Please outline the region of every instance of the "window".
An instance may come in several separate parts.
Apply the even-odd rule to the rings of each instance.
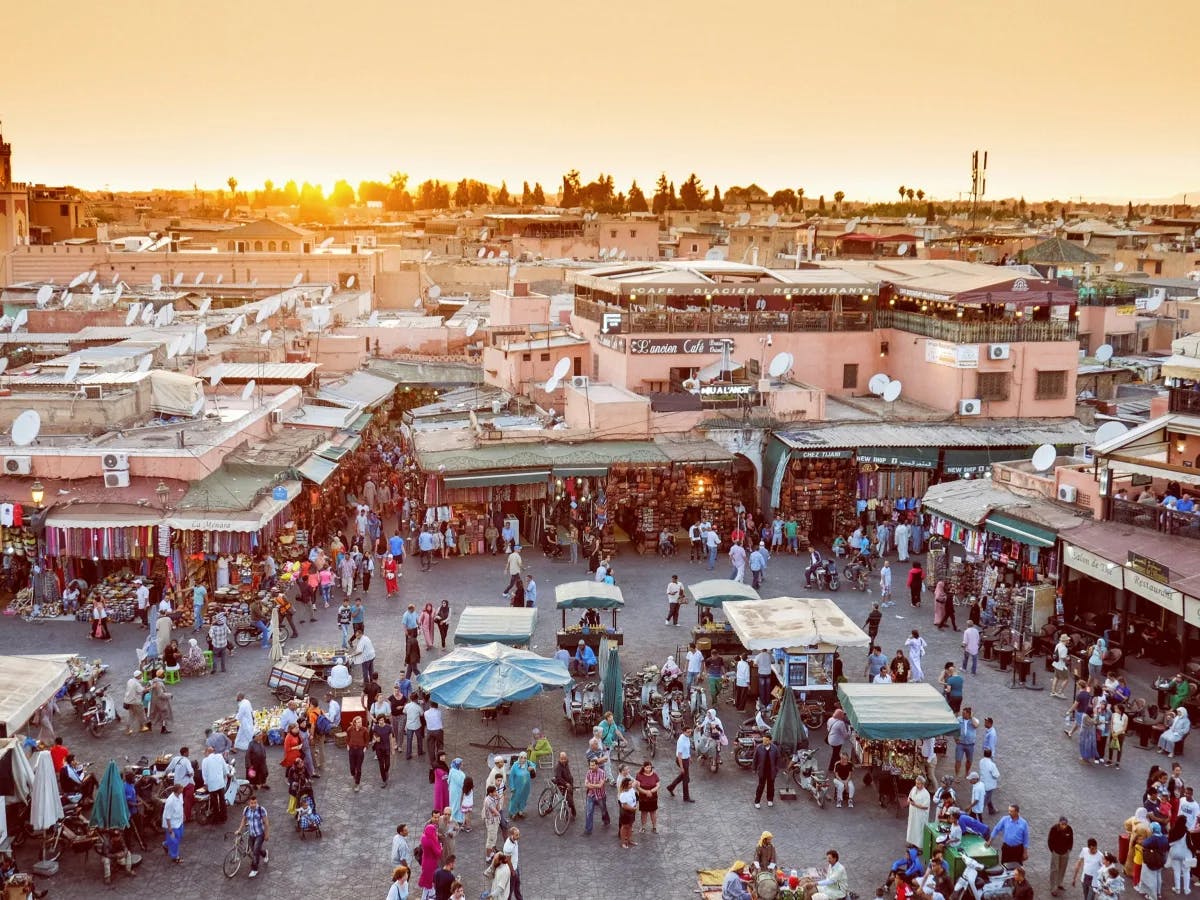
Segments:
[[[979,399],[987,401],[994,401],[1007,400],[1009,396],[1009,373],[1005,372],[981,373],[977,377],[977,392]]]
[[[263,251],[263,246],[262,241],[254,241],[254,251]]]
[[[612,229],[611,231],[610,229],[610,237],[614,239],[618,237],[618,233],[616,229]]]
[[[527,362],[531,361],[531,353],[523,353],[522,356],[522,361]]]
[[[630,229],[630,236],[631,238],[635,238],[637,237],[637,233],[636,229]]]
[[[843,369],[843,389],[856,389],[858,382],[858,364],[844,364]]]
[[[68,204],[60,204],[60,216],[64,218],[69,217],[69,213],[70,209]]]
[[[696,241],[691,244],[691,253],[697,253],[699,249],[699,245]]]
[[[1050,371],[1038,371],[1035,390],[1035,399],[1060,399],[1066,396],[1067,374],[1066,370],[1054,370]]]
[[[282,252],[290,252],[290,241],[283,241],[281,245]]]
[[[551,358],[551,354],[547,352],[548,353],[540,353],[540,361],[544,362],[548,362]]]
[[[268,252],[276,252],[276,241],[269,241],[267,246]]]

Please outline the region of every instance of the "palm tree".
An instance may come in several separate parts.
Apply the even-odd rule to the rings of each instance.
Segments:
[[[898,193],[902,203],[905,199],[906,193],[906,186],[903,184],[899,186]]]
[[[914,199],[915,193],[914,189],[908,188],[906,191],[906,195],[909,202],[911,203]]]
[[[916,197],[918,201],[923,201],[925,196],[923,189],[918,189],[916,192]]]
[[[230,190],[231,197],[230,198],[230,203],[231,207],[236,206],[237,198],[237,191],[238,181],[236,177],[230,176],[227,181],[227,184]]]
[[[835,206],[840,210],[841,204],[845,196],[845,192],[838,190],[834,195]]]
[[[797,199],[797,209],[802,212],[804,208],[804,188],[796,188],[795,191]]]

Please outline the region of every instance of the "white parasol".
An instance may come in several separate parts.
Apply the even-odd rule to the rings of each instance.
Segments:
[[[272,612],[270,626],[270,657],[273,662],[278,662],[282,660],[284,655],[279,635],[280,622],[279,617],[279,610],[276,606]]]
[[[55,825],[64,815],[52,758],[49,751],[40,751],[37,755],[34,766],[35,773],[31,801],[30,824],[34,831],[43,831]]]

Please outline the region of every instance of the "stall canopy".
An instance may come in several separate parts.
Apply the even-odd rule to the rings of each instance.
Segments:
[[[204,396],[202,380],[190,375],[162,370],[156,370],[149,373],[151,385],[151,406],[154,411],[174,416],[190,416],[197,403]]]
[[[23,729],[40,706],[53,697],[66,681],[69,670],[64,661],[26,656],[0,656],[0,737],[9,737]]]
[[[390,379],[360,371],[352,374],[341,382],[324,386],[317,394],[317,399],[347,407],[361,406],[371,409],[377,406],[389,398],[396,388],[396,383]]]
[[[760,595],[754,588],[743,583],[728,579],[709,579],[687,587],[687,593],[696,605],[708,607],[717,607],[726,602],[735,602],[747,600],[761,600]]]
[[[304,478],[319,485],[323,484],[333,473],[337,469],[338,463],[320,456],[318,453],[314,453],[298,465],[297,469]]]
[[[557,585],[555,589],[556,605],[558,609],[582,608],[618,609],[624,606],[623,594],[619,587],[601,582],[587,581],[579,581]]]
[[[987,532],[1028,545],[1046,548],[1053,547],[1057,538],[1055,531],[1000,512],[993,512],[988,517],[984,526]]]
[[[861,738],[872,740],[902,739],[915,740],[956,733],[958,729],[957,718],[943,697],[932,685],[921,682],[887,684],[843,683],[838,688],[840,700],[852,727]]]
[[[494,708],[502,703],[531,699],[547,689],[566,687],[573,681],[565,666],[557,660],[544,658],[529,651],[512,648],[499,643],[491,643],[475,647],[462,647],[430,663],[417,678],[417,684],[442,706],[453,708],[476,709]]]
[[[803,598],[777,597],[768,599],[724,603],[722,607],[726,619],[747,649],[753,650],[830,645],[841,647],[869,647],[870,639],[835,603],[825,598]]]
[[[467,606],[461,611],[453,640],[456,645],[480,645],[495,642],[515,647],[526,646],[530,643],[536,624],[536,610],[532,608],[490,607]]]
[[[267,493],[247,509],[198,508],[181,510],[165,519],[165,523],[173,529],[203,531],[253,532],[263,529],[276,515],[284,510],[299,493],[301,485],[300,481],[287,481],[278,485],[283,491],[284,499],[275,499],[271,493]]]

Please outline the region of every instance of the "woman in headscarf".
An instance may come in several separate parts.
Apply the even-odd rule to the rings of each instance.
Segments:
[[[681,670],[677,664],[674,655],[668,656],[661,669],[660,680],[661,687],[664,692],[668,692],[674,690],[682,690],[683,684],[681,677]]]
[[[918,682],[923,680],[923,671],[921,663],[922,658],[925,654],[927,645],[917,629],[912,629],[911,635],[905,642],[906,653],[911,667],[911,681]]]
[[[180,671],[183,676],[193,677],[206,674],[208,669],[206,660],[196,638],[190,638],[187,652],[180,661]]]
[[[510,818],[523,818],[525,809],[530,795],[532,774],[536,771],[536,767],[529,761],[527,753],[521,752],[509,775],[510,794],[509,795],[508,810]]]
[[[442,847],[438,837],[438,830],[435,816],[424,828],[420,844],[421,848],[421,873],[417,884],[427,892],[432,891],[434,884],[434,875],[441,861]]]
[[[93,602],[91,614],[91,623],[89,635],[92,639],[111,641],[111,637],[108,626],[108,612],[102,598],[96,597]]]
[[[1181,706],[1174,712],[1174,718],[1170,720],[1169,725],[1160,738],[1158,744],[1160,752],[1172,758],[1175,754],[1175,744],[1184,739],[1190,731],[1191,724],[1186,706]]]
[[[461,826],[464,822],[464,815],[462,806],[464,785],[466,777],[462,767],[463,759],[456,758],[452,761],[448,777],[449,797],[449,805],[453,819]]]
[[[426,603],[421,612],[418,621],[418,627],[424,641],[425,651],[433,650],[434,630],[434,610],[431,603]]]
[[[923,833],[929,817],[928,811],[931,803],[930,793],[926,787],[926,779],[922,776],[917,776],[914,786],[908,794],[908,817],[906,835],[907,844],[917,847],[922,846]]]
[[[255,725],[253,707],[244,694],[238,693],[238,706],[236,714],[236,719],[238,723],[238,729],[234,742],[235,750],[242,751],[248,748],[255,735]]]
[[[389,552],[385,557],[383,565],[383,572],[385,591],[386,596],[390,599],[396,592],[398,579],[397,578],[398,567],[394,556]]]
[[[933,623],[937,628],[942,629],[946,626],[946,621],[949,616],[947,609],[947,603],[948,595],[945,581],[940,579],[935,584],[934,595],[934,616]]]
[[[449,768],[444,759],[444,754],[440,754],[438,761],[434,765],[432,773],[434,781],[432,809],[437,812],[449,805],[449,785],[448,780]]]
[[[776,849],[773,843],[773,837],[772,833],[768,831],[764,831],[761,835],[756,848],[755,855],[755,861],[760,869],[766,869],[771,865],[777,863],[776,854]]]
[[[1142,842],[1151,835],[1151,824],[1145,807],[1139,807],[1133,816],[1125,821],[1124,828],[1129,837],[1129,847],[1124,866],[1125,875],[1132,878],[1139,869],[1142,863]]]
[[[710,708],[706,712],[704,717],[699,724],[699,728],[703,729],[708,735],[714,737],[719,743],[725,735],[725,730],[722,721],[717,714],[715,709]]]
[[[1084,712],[1079,735],[1079,747],[1080,761],[1084,763],[1101,764],[1100,755],[1097,742],[1097,719],[1094,710],[1090,709]]]
[[[163,669],[157,669],[149,687],[151,697],[149,709],[149,717],[151,726],[158,726],[161,734],[169,734],[167,726],[173,719],[173,713],[171,699],[173,695],[167,691],[163,677],[165,673]]]
[[[1104,657],[1107,651],[1107,643],[1105,639],[1101,637],[1092,646],[1088,661],[1089,681],[1094,684],[1099,683],[1102,678],[1102,669]]]
[[[434,623],[436,624],[440,637],[441,649],[446,650],[446,640],[448,632],[451,613],[450,605],[448,599],[443,599],[440,604],[434,617]]]
[[[1160,896],[1161,876],[1169,849],[1168,841],[1160,824],[1153,821],[1150,826],[1151,834],[1142,843],[1142,851],[1143,863],[1140,873],[1140,878],[1136,891],[1149,900],[1155,900]],[[1146,857],[1152,849],[1157,851],[1158,859],[1157,867],[1153,868],[1145,863]]]
[[[173,624],[173,619],[171,615],[160,613],[155,622],[156,648],[158,657],[163,657],[165,651],[171,640],[171,635]]]

